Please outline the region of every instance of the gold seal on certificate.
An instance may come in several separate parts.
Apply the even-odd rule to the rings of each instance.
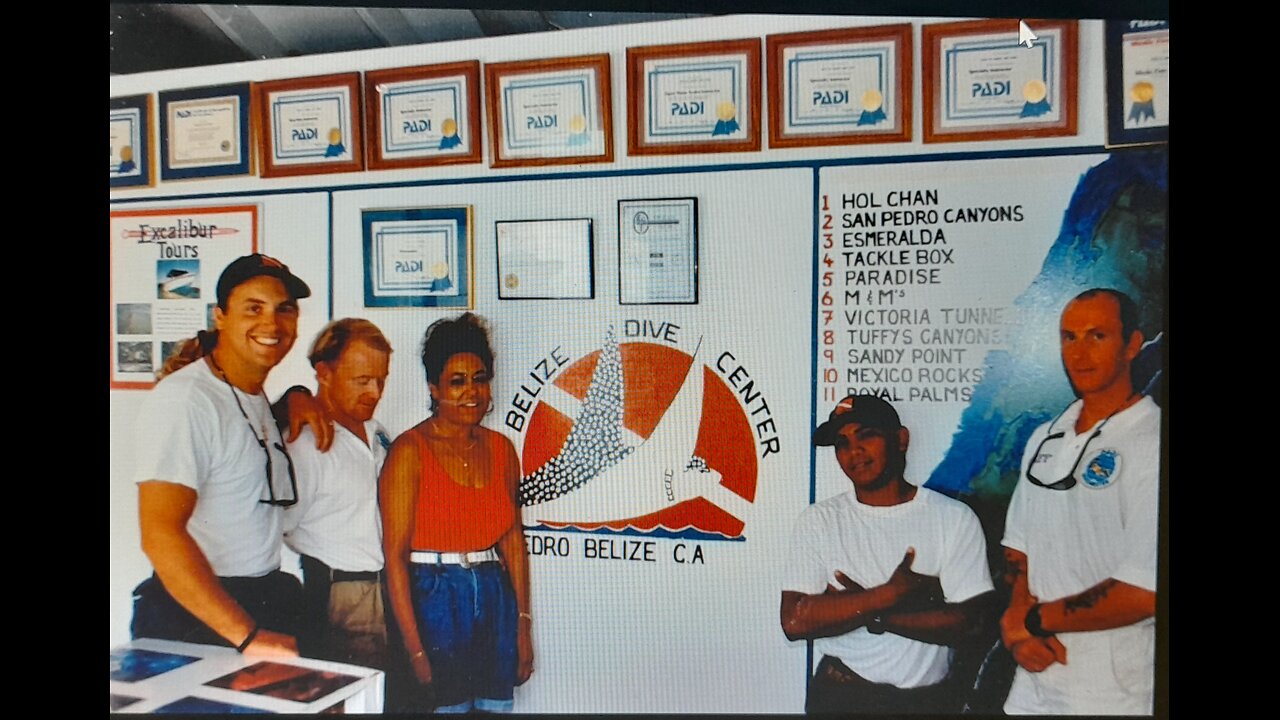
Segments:
[[[1021,39],[1019,20],[984,20],[927,25],[923,27],[925,142],[947,142],[1071,135],[1076,134],[1078,28],[1074,21],[1025,20],[1025,24],[1034,32],[1034,38]]]
[[[519,287],[519,277],[514,273],[508,273],[505,277],[505,287],[508,289],[515,289]]]
[[[768,59],[770,123],[769,139],[770,147],[787,147],[907,141],[911,136],[912,26],[906,24],[769,35],[766,39]]]
[[[628,145],[630,154],[661,154],[758,150],[760,146],[759,67],[760,49],[758,39],[628,48]]]

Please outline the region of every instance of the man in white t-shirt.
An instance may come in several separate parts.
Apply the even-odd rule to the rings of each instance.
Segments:
[[[1125,294],[1109,289],[1092,289],[1078,295],[1063,310],[1060,325],[1062,363],[1078,400],[1032,434],[1021,462],[1022,474],[1011,499],[1003,543],[1014,583],[1010,605],[1001,618],[1002,638],[1019,665],[1003,710],[1010,714],[1151,714],[1153,703],[1160,409],[1133,387],[1129,368],[1143,345],[1136,306]]]
[[[329,323],[318,335],[308,354],[319,384],[315,400],[336,426],[332,444],[327,452],[320,451],[308,428],[290,446],[298,474],[298,503],[284,512],[285,542],[301,556],[305,586],[308,632],[301,638],[305,655],[379,668],[386,666],[387,634],[381,579],[383,564],[381,521],[378,504],[378,477],[391,441],[382,425],[372,418],[384,390],[392,347],[374,324],[364,319],[346,318]]]
[[[814,434],[815,445],[834,446],[837,462],[852,484],[852,490],[811,506],[797,519],[781,599],[781,625],[789,640],[812,639],[820,661],[808,689],[807,713],[936,713],[959,712],[958,696],[946,685],[956,642],[980,631],[993,592],[982,530],[974,513],[961,502],[907,482],[903,476],[909,435],[892,405],[873,395],[844,397]]]
[[[297,502],[293,466],[262,389],[268,374],[287,354],[296,338],[300,299],[311,295],[308,286],[275,258],[255,253],[233,261],[218,278],[214,316],[216,331],[187,342],[200,348],[184,355],[200,358],[163,378],[149,394],[138,417],[137,472],[142,546],[156,573],[136,588],[132,636],[228,645],[248,654],[295,655],[301,593],[297,579],[280,570],[282,507]]]

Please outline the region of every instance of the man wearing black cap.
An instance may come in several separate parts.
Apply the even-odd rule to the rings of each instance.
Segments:
[[[168,375],[150,392],[139,416],[137,449],[140,527],[143,548],[156,573],[136,588],[132,635],[230,646],[243,652],[264,655],[296,655],[297,616],[302,600],[297,579],[279,570],[282,541],[282,508],[297,501],[293,467],[262,390],[268,374],[286,355],[296,339],[300,298],[310,297],[310,288],[277,259],[256,254],[235,259],[223,272],[217,283],[216,332],[200,339],[206,345],[202,358]]]
[[[820,661],[809,688],[807,713],[956,713],[960,708],[946,684],[954,645],[961,637],[979,630],[993,591],[982,532],[976,516],[962,503],[907,482],[903,475],[909,435],[892,406],[876,396],[859,395],[843,398],[814,434],[815,445],[834,446],[837,462],[852,484],[852,490],[809,507],[796,522],[781,600],[781,624],[788,639],[812,639]]]

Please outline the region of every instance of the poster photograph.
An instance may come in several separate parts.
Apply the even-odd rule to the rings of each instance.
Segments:
[[[1018,22],[1011,19],[929,24],[922,26],[924,137],[926,143],[1076,135],[1078,28],[1075,21],[1025,20],[1036,36],[1029,46],[1020,43]]]
[[[236,258],[257,251],[258,206],[168,208],[152,210],[123,210],[111,212],[111,387],[143,389],[153,386],[155,374],[177,342],[210,327],[217,279],[226,265]]]

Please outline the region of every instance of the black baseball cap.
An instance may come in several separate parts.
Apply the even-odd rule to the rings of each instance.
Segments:
[[[814,434],[814,445],[819,446],[831,446],[836,444],[838,432],[843,426],[854,423],[887,431],[896,431],[902,427],[898,413],[888,402],[876,395],[848,395],[839,402],[831,412],[827,421],[818,426]]]
[[[275,258],[262,254],[256,253],[238,258],[226,267],[219,278],[216,291],[218,306],[224,308],[232,291],[241,284],[255,277],[267,276],[279,279],[294,300],[311,296],[311,290],[306,283],[291,273],[287,266]]]

